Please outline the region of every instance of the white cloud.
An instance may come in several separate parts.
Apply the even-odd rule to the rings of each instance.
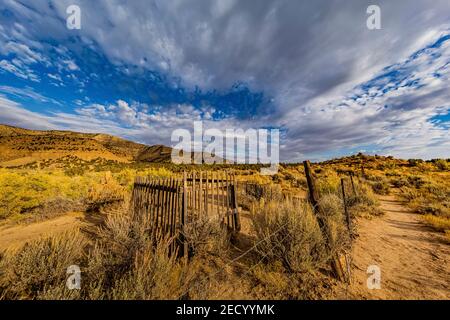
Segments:
[[[427,50],[411,61],[404,61],[411,53],[436,40],[448,26],[449,0],[435,0],[431,7],[428,1],[416,0],[407,2],[380,0],[383,30],[370,31],[365,27],[366,9],[370,1],[251,1],[133,1],[110,0],[106,1],[79,1],[83,14],[80,46],[97,47],[116,65],[137,65],[141,68],[160,71],[182,81],[188,88],[227,90],[235,82],[246,82],[253,89],[273,99],[273,109],[262,107],[252,120],[223,119],[220,123],[232,127],[284,126],[288,133],[283,147],[285,159],[299,159],[307,155],[371,144],[381,151],[407,157],[427,153],[427,157],[448,156],[448,134],[443,127],[429,122],[429,118],[441,112],[448,104],[449,43],[438,50]],[[43,47],[35,40],[50,35],[62,42],[72,36],[64,27],[65,10],[71,0],[51,1],[55,11],[45,2],[33,2],[27,6],[8,0],[3,4],[17,14],[18,22],[8,28],[1,26],[0,34],[9,35],[0,39],[5,54],[17,55],[17,61],[0,61],[0,68],[21,77],[29,75],[25,68],[36,61],[47,63],[39,48]],[[224,110],[198,110],[189,105],[171,106],[165,109],[131,102],[125,98],[111,105],[94,105],[78,108],[78,115],[62,114],[69,125],[75,125],[77,116],[81,118],[121,124],[137,137],[152,141],[158,139],[167,141],[171,128],[183,126],[190,127],[193,120],[203,118],[211,120],[213,114]],[[400,70],[406,78],[393,81],[387,77],[380,80],[367,91],[354,87],[371,80],[386,67],[396,63],[391,70]],[[56,48],[62,59],[50,62],[61,72],[80,71],[80,67],[71,59],[67,48],[61,45]],[[411,81],[419,81],[422,87],[406,85]],[[355,94],[361,94],[356,101],[349,98]],[[433,76],[437,71],[441,78]]]
[[[1,60],[0,63],[0,69],[11,73],[18,77],[23,79],[27,79],[35,82],[39,82],[40,78],[30,69],[25,67],[20,68],[20,65],[18,68],[18,63],[14,64],[12,64],[6,60]]]

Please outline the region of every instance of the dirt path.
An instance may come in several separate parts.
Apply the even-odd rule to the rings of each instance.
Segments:
[[[353,255],[353,277],[351,285],[346,289],[346,298],[355,299],[450,299],[450,246],[441,235],[433,231],[420,220],[420,216],[412,212],[400,201],[394,196],[384,196],[380,198],[382,207],[385,212],[384,216],[370,220],[362,219],[358,221],[358,230],[359,236],[354,244]],[[370,275],[366,272],[369,265],[378,265],[381,271],[381,289],[368,290],[367,285],[367,279]]]
[[[52,235],[75,229],[80,228],[88,224],[85,218],[85,214],[80,212],[72,212],[56,218],[30,224],[9,226],[4,226],[0,227],[0,250],[17,248],[23,245],[27,242],[43,237],[50,234]]]

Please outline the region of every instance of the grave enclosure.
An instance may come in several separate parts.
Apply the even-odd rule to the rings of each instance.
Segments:
[[[214,219],[221,222],[232,232],[238,232],[240,228],[240,221],[237,200],[237,185],[235,176],[227,171],[215,172],[203,171],[184,172],[182,177],[176,178],[156,179],[144,177],[136,177],[132,195],[132,207],[136,218],[144,217],[150,220],[150,234],[157,236],[166,236],[173,237],[180,246],[180,251],[182,255],[187,252],[187,246],[182,235],[183,227],[187,224],[203,217]]]

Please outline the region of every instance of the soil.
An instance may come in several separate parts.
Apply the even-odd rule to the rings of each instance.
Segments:
[[[43,221],[41,221],[29,224],[7,225],[0,227],[0,251],[6,249],[16,249],[22,246],[26,243],[49,235],[53,235],[83,227],[90,223],[85,217],[85,214],[81,212],[71,212],[55,218]]]
[[[361,218],[357,222],[359,236],[353,244],[352,261],[352,281],[345,290],[343,295],[337,298],[360,299],[450,299],[450,245],[441,234],[434,231],[422,221],[420,215],[414,213],[394,195],[380,196],[381,206],[385,215],[370,220]],[[381,269],[381,289],[368,289],[367,280],[370,275],[367,270],[370,265],[376,265]]]

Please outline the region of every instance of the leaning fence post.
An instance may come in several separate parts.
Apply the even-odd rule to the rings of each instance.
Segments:
[[[351,220],[349,212],[347,206],[347,201],[345,193],[345,185],[344,178],[341,178],[341,185],[343,200],[344,210],[346,218],[347,225],[349,233],[351,234]]]
[[[353,193],[354,196],[357,196],[357,192],[355,186],[353,178],[353,172],[350,172],[350,177]]]
[[[315,182],[313,178],[309,161],[304,161],[305,174],[306,176],[309,193],[309,199],[315,211],[318,207],[318,194],[315,186]]]
[[[315,213],[318,224],[326,241],[326,245],[331,252],[331,242],[332,240],[327,226],[324,220],[321,216],[321,209],[319,203],[318,193],[315,187],[315,184],[311,170],[310,163],[309,161],[304,161],[304,165],[305,173],[309,190],[309,199]],[[344,272],[337,253],[332,256],[331,262],[331,266],[336,276],[340,280],[345,280]]]

